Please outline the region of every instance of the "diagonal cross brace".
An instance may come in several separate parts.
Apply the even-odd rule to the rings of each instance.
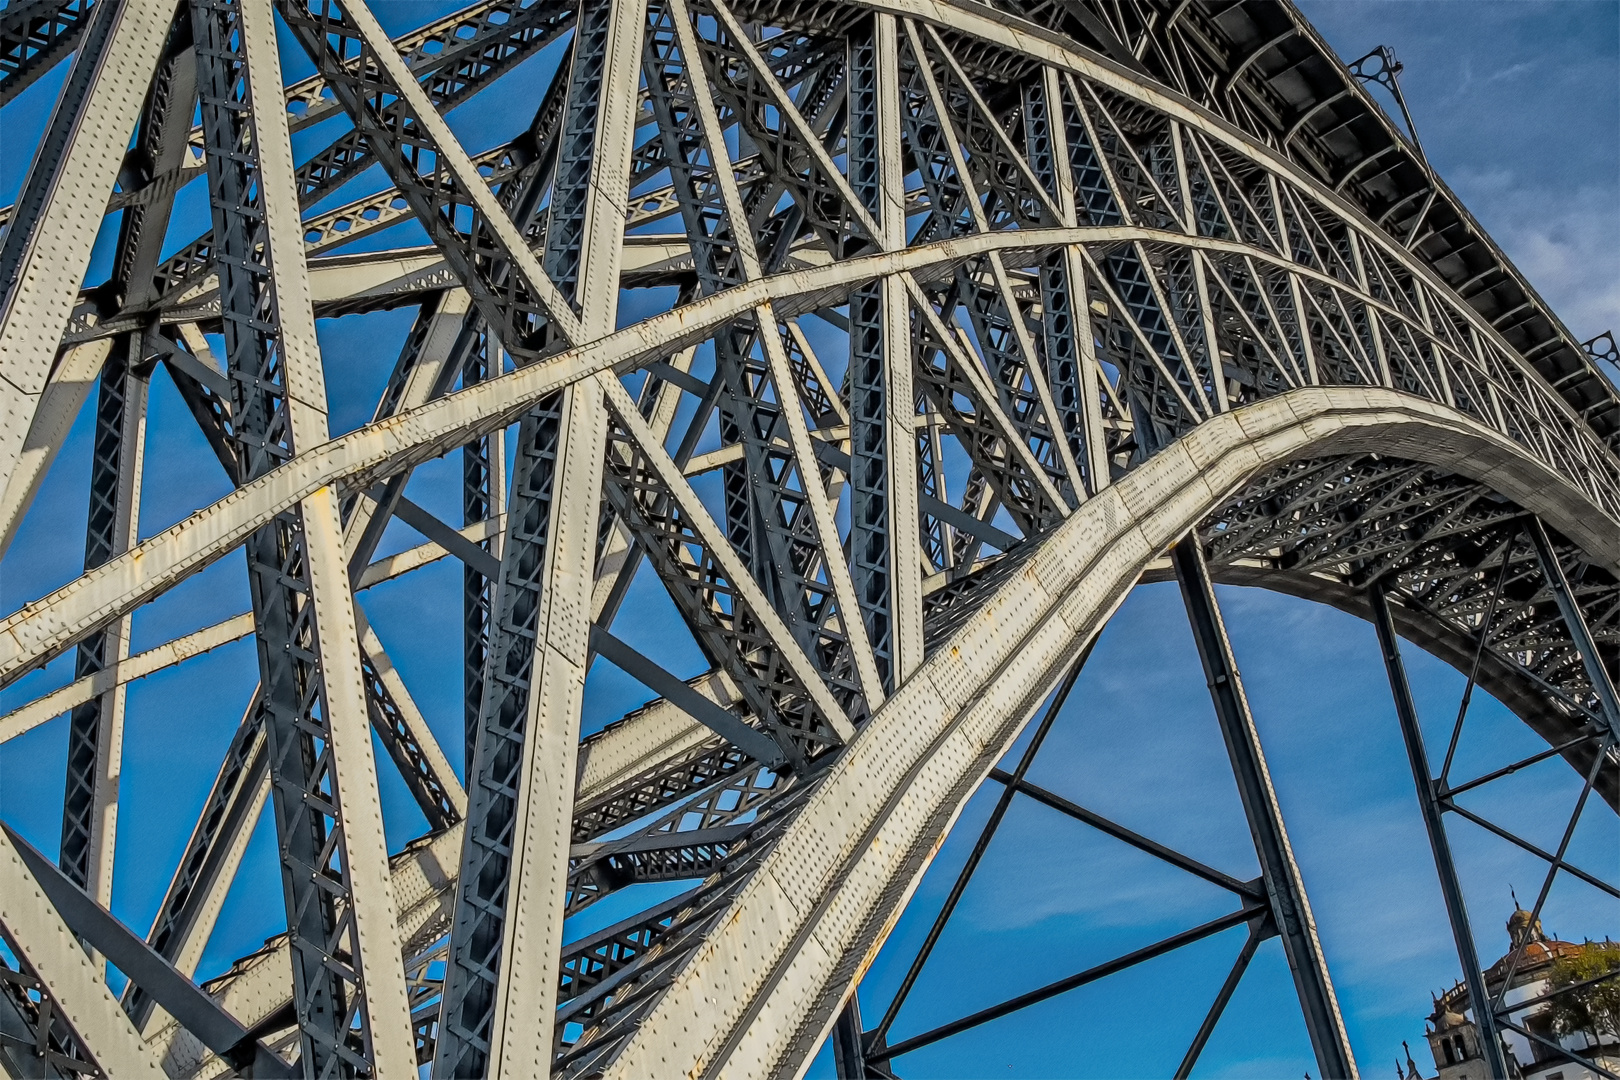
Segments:
[[[163,1008],[210,1049],[238,1070],[259,1078],[291,1077],[302,1074],[269,1050],[203,990],[174,967],[142,939],[92,899],[9,826],[0,826],[67,925],[146,991]]]

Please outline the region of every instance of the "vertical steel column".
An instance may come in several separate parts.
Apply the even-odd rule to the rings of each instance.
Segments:
[[[1538,559],[1560,612],[1599,700],[1612,739],[1620,743],[1620,700],[1611,674],[1605,666],[1600,653],[1542,523],[1538,518],[1531,517],[1526,527]]]
[[[224,759],[147,939],[154,948],[184,974],[194,972],[269,792],[269,775],[259,694],[256,690]],[[430,822],[435,822],[434,802],[457,802],[453,818],[463,817],[466,798],[391,670],[370,627],[362,629],[362,650],[374,727],[390,754],[410,759],[401,772]],[[445,374],[447,355],[455,341],[469,302],[465,291],[446,291],[435,304],[424,306],[374,414],[377,420],[424,402]],[[353,498],[347,513],[344,534],[351,581],[363,570],[381,536],[387,517],[377,503],[367,498]],[[144,1033],[156,1030],[163,1022],[150,997],[132,983],[124,997],[126,1008]],[[423,798],[436,786],[435,799]]]
[[[1063,247],[1049,254],[1041,265],[1040,284],[1046,369],[1056,415],[1052,420],[1056,436],[1067,440],[1073,458],[1082,473],[1085,490],[1076,494],[1082,499],[1094,494],[1108,482],[1093,345],[1085,295],[1084,267],[1073,247]],[[1075,227],[1081,219],[1076,201],[1064,101],[1058,74],[1053,68],[1043,68],[1041,81],[1030,81],[1024,88],[1025,137],[1031,169],[1056,202],[1064,227]]]
[[[524,421],[513,491],[511,521],[486,674],[485,699],[469,782],[468,814],[434,1072],[441,1077],[543,1075],[549,1067],[557,956],[561,941],[561,908],[570,836],[567,823],[571,808],[588,635],[589,596],[606,422],[592,383],[550,400],[548,414]]]
[[[295,1012],[305,1075],[409,1076],[415,1066],[399,941],[338,506],[331,489],[321,489],[255,533],[246,543],[260,664],[263,709],[288,924]],[[192,11],[218,266],[225,350],[232,397],[232,433],[245,481],[263,475],[292,457],[295,446],[315,446],[327,438],[324,384],[307,285],[279,61],[269,0],[192,0]]]
[[[99,379],[84,567],[88,571],[125,552],[136,541],[150,368],[146,361],[145,336],[138,332],[122,336],[111,348]],[[126,690],[121,684],[71,711],[60,859],[64,874],[104,907],[110,907]],[[185,154],[197,94],[190,19],[183,14],[170,28],[166,49],[142,110],[133,158],[141,170],[154,173],[179,167]],[[173,205],[172,191],[143,204],[125,208],[120,226],[112,283],[126,308],[140,308],[156,299],[152,277]],[[75,675],[83,678],[128,658],[131,619],[127,614],[79,644]]]
[[[851,462],[851,572],[885,691],[892,693],[922,661],[922,580],[916,550],[920,540],[917,495],[916,397],[912,379],[909,305],[902,283],[886,277],[856,289],[849,299]],[[905,246],[897,23],[892,15],[877,13],[867,27],[851,30],[847,60],[849,113],[849,171],[851,187],[880,227],[882,247],[891,250]]]
[[[484,670],[492,628],[492,607],[496,583],[473,566],[463,564],[464,671],[464,775],[470,777],[484,687]],[[505,504],[505,434],[503,430],[470,442],[462,448],[463,476],[463,520],[467,526],[487,519]],[[498,373],[498,364],[491,364],[491,353],[498,357],[498,345],[490,334],[483,333],[482,344],[469,348],[461,375],[464,386],[481,382]],[[501,558],[501,540],[493,535],[479,544],[496,559]]]
[[[836,1021],[832,1032],[833,1050],[836,1076],[841,1080],[866,1080],[867,1074],[858,991],[852,990],[848,1001]]]
[[[1460,885],[1444,825],[1419,720],[1404,667],[1384,587],[1376,580],[1368,589],[1369,602],[1396,709],[1435,866],[1469,996],[1490,1080],[1508,1080],[1509,1074]]]
[[[1358,1075],[1304,888],[1288,838],[1256,730],[1196,533],[1182,539],[1170,551],[1246,816],[1257,851],[1272,915],[1283,944],[1323,1080],[1347,1080]]]
[[[494,588],[498,604],[491,614],[481,707],[472,756],[467,766],[468,813],[433,1073],[439,1077],[483,1076],[490,1066],[497,989],[508,917],[515,825],[523,789],[526,730],[530,719],[529,698],[537,641],[544,633],[538,621],[563,413],[561,395],[553,395],[525,416],[520,426],[501,578]]]
[[[567,825],[573,802],[608,417],[598,381],[590,380],[544,399],[522,422],[473,757],[468,772],[468,815],[432,1075],[439,1077],[547,1075],[551,1067],[557,977],[571,832]],[[580,333],[589,341],[614,329],[641,56],[642,7],[631,0],[581,0],[542,265],[581,314]]]
[[[87,570],[123,553],[136,542],[152,347],[160,338],[154,323],[143,332],[131,333],[113,348],[100,378],[85,566]],[[96,823],[73,819],[73,796],[64,804],[63,870],[104,907],[109,907],[126,693],[120,685],[73,711],[70,734],[68,791],[89,804]],[[197,98],[195,56],[189,12],[182,6],[170,29],[166,46],[141,113],[136,144],[126,157],[132,174],[121,177],[124,189],[180,168],[187,155]],[[172,214],[176,189],[155,184],[159,193],[123,211],[110,285],[125,310],[143,309],[158,299],[154,274]],[[81,676],[121,662],[129,655],[130,617],[126,615],[80,645],[78,659]],[[92,786],[86,789],[84,767],[93,756],[96,763]]]
[[[72,710],[69,725],[60,861],[66,876],[102,905],[110,907],[126,687],[120,684]],[[131,363],[132,341],[127,337],[115,344],[101,375],[92,452],[90,497],[84,566],[87,572],[128,549],[136,538],[145,428],[148,375]],[[80,679],[128,657],[130,616],[125,615],[81,643],[76,657],[75,676]]]
[[[527,132],[539,156],[498,187],[499,200],[527,236],[537,235],[545,212],[537,206],[548,189],[555,162],[556,123],[547,118],[564,111],[554,105],[559,99],[565,109],[573,57],[554,76]],[[484,674],[491,639],[498,583],[470,565],[463,565],[464,775],[471,774],[485,685]],[[500,429],[462,446],[464,524],[470,525],[506,513],[506,430]],[[464,388],[500,375],[504,361],[501,345],[478,310],[467,311],[451,354],[459,362],[461,383]],[[478,543],[498,561],[503,558],[503,535],[497,531]]]

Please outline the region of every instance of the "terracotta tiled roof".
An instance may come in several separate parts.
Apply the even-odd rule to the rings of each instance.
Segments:
[[[1583,944],[1551,939],[1542,939],[1529,942],[1525,947],[1523,954],[1516,966],[1516,982],[1523,975],[1534,972],[1550,965],[1560,957],[1580,955],[1587,947]],[[1511,950],[1485,970],[1487,985],[1501,982],[1506,976],[1512,954]]]

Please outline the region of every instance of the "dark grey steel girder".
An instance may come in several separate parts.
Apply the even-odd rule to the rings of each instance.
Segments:
[[[1492,1000],[1485,983],[1440,806],[1418,716],[1399,649],[1385,590],[1377,581],[1367,590],[1379,641],[1429,843],[1465,982],[1468,988],[1472,1015],[1490,1079],[1504,1080],[1511,1075],[1506,1064]]]
[[[592,650],[637,679],[671,703],[721,735],[755,760],[778,767],[786,761],[775,743],[668,672],[631,647],[598,626],[593,626],[591,636]]]
[[[54,192],[57,175],[79,117],[91,91],[109,39],[117,24],[120,4],[86,4],[72,14],[71,22],[46,50],[45,55],[61,55],[66,52],[65,37],[76,39],[77,51],[41,144],[25,177],[15,205],[11,209],[4,238],[0,245],[0,297],[8,300],[15,287],[24,252],[34,235],[40,214]],[[28,25],[43,7],[51,25],[55,25],[57,4],[24,5],[14,16],[11,4],[4,9],[7,27],[18,37],[6,36],[7,51],[27,52]],[[11,21],[14,17],[22,20],[20,25]],[[28,70],[26,59],[21,70]]]
[[[94,3],[90,0],[17,0],[0,11],[0,105],[8,102],[73,50],[89,24]]]
[[[469,770],[469,836],[463,863],[436,1060],[445,1076],[478,1075],[488,1066],[488,1029],[499,972],[509,879],[511,830],[520,792],[530,688],[546,541],[550,524],[562,401],[555,397],[527,417],[520,427],[501,577],[490,640],[479,729]]]
[[[350,66],[350,59],[362,59],[370,48],[363,22],[372,18],[367,11],[359,23],[337,3],[323,3],[314,8],[287,0],[277,7],[397,187],[424,223],[431,223],[429,234],[467,284],[473,299],[508,354],[526,360],[577,336],[577,320],[553,285],[545,277],[508,216],[496,210],[482,179],[470,168],[451,166],[431,186],[422,175],[423,156],[434,151],[437,115],[419,110],[413,96],[383,64],[363,72]],[[376,95],[378,85],[388,87],[386,106]],[[459,212],[443,213],[439,207],[447,203]]]
[[[1356,1076],[1353,1058],[1297,864],[1294,860],[1268,770],[1199,542],[1195,537],[1177,542],[1170,550],[1199,653],[1259,860],[1272,916],[1287,957],[1321,1075],[1325,1078]]]
[[[563,497],[575,481],[564,475],[562,426],[566,417],[592,413],[595,389],[581,388],[571,403],[562,394],[545,399],[521,421],[498,586],[492,597],[483,693],[471,764],[474,787],[434,1055],[435,1074],[451,1076],[503,1067],[516,1041],[509,1033],[528,1026],[500,990],[526,960],[515,952],[508,926],[527,916],[519,907],[537,894],[522,892],[524,835],[517,818],[530,794],[521,782],[532,756],[556,735],[530,726],[549,723],[555,676],[543,672],[541,639],[549,628],[538,621],[560,574],[578,573],[557,568],[583,543],[595,549],[595,504]],[[616,240],[604,247],[596,235],[604,206],[616,208],[625,162],[616,160],[633,128],[601,89],[606,79],[623,78],[623,66],[612,72],[613,38],[627,29],[621,4],[588,2],[580,6],[573,47],[534,123],[556,147],[549,207],[538,209],[546,172],[533,171],[511,209],[517,218],[544,225],[543,271],[588,330],[612,321],[616,299],[597,277],[617,264]],[[549,1045],[551,1031],[540,1028],[539,1044]],[[595,442],[577,453],[601,453]],[[542,886],[540,904],[552,898]]]
[[[45,984],[25,963],[14,969],[5,958],[0,957],[0,1063],[11,1077],[35,1074],[55,1079],[102,1075],[102,1071],[71,1024],[64,1016]]]
[[[849,299],[849,388],[851,448],[847,469],[851,487],[851,570],[885,693],[890,693],[905,674],[896,655],[905,628],[895,623],[906,616],[895,607],[905,602],[903,593],[896,597],[896,565],[907,553],[911,536],[896,536],[894,507],[896,481],[890,463],[906,461],[910,447],[891,445],[891,439],[913,441],[913,435],[891,424],[890,412],[910,413],[912,402],[893,402],[889,378],[896,361],[888,355],[897,345],[907,351],[903,362],[909,367],[909,325],[904,336],[895,333],[883,283],[872,283],[855,291]],[[847,61],[849,184],[866,209],[887,233],[885,191],[890,183],[885,169],[897,168],[898,132],[886,130],[899,115],[885,116],[886,101],[879,65],[893,61],[879,47],[879,15],[851,32]]]
[[[555,166],[557,141],[563,122],[572,69],[572,54],[562,63],[524,135],[526,163],[497,189],[500,200],[530,237],[544,227],[545,215],[535,213]],[[464,762],[469,769],[474,759],[482,705],[499,575],[470,562],[463,567],[463,690],[465,727]],[[462,447],[463,521],[469,526],[506,512],[505,437],[491,433]],[[458,366],[462,386],[474,385],[499,374],[499,343],[490,335],[478,311],[467,312],[448,367],[452,379]],[[479,543],[492,557],[503,548],[498,532]]]
[[[792,388],[779,385],[769,357],[781,333],[768,314],[752,313],[715,338],[716,375],[721,391],[716,400],[722,441],[742,445],[744,458],[723,467],[726,531],[801,647],[833,680],[843,708],[859,713],[862,690],[848,639],[833,627],[851,616],[840,616],[836,591],[819,572],[824,555],[807,488],[823,481],[815,461],[800,461],[791,448],[791,422],[782,403]],[[695,34],[683,43],[678,20],[685,19],[684,8],[649,6],[648,66],[652,76],[650,91],[689,236],[710,238],[694,245],[699,284],[710,295],[777,267],[797,229],[785,229],[772,246],[755,243],[750,203],[776,188],[770,181],[756,186],[749,200],[730,202],[717,174],[731,166],[699,118],[707,111],[728,107],[761,150],[766,177],[790,191],[799,217],[837,249],[845,246],[846,221],[823,219],[830,200],[806,189],[816,181],[813,163],[809,182],[800,177],[801,161],[814,157],[790,132],[766,129],[757,114],[768,93],[723,24],[712,41]],[[814,103],[818,89],[813,82],[803,93]],[[698,55],[689,55],[689,40],[696,39]]]
[[[6,826],[10,838],[62,917],[81,937],[142,986],[162,1007],[200,1038],[204,1044],[241,1072],[264,1077],[290,1077],[297,1074],[193,983],[84,892],[71,880]]]
[[[85,568],[90,570],[126,549],[133,538],[132,516],[138,496],[139,444],[144,428],[147,372],[130,355],[130,341],[126,338],[115,343],[100,377],[92,451],[91,500],[87,526]],[[121,724],[121,702],[109,693],[77,707],[70,713],[60,863],[73,884],[110,897],[101,863],[108,851],[105,780],[116,734],[110,729]],[[100,631],[79,645],[75,661],[75,676],[81,678],[97,673],[120,657],[110,654],[127,647],[128,623],[113,631]]]

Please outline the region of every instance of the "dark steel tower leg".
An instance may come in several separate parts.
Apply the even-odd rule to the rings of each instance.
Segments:
[[[840,1080],[863,1080],[867,1077],[858,995],[853,993],[835,1024],[832,1034],[836,1074]]]
[[[1358,1076],[1301,878],[1291,848],[1204,558],[1194,535],[1173,545],[1171,554],[1259,860],[1270,906],[1294,980],[1321,1076],[1326,1080]]]
[[[498,585],[473,566],[464,566],[464,775],[470,779],[484,689],[484,671],[491,632],[493,594]],[[504,479],[505,461],[494,458],[504,456],[503,439],[492,434],[463,446],[463,523],[471,525],[491,517],[499,500],[497,493]],[[464,386],[483,381],[490,376],[489,353],[496,345],[487,341],[483,348],[471,348],[464,369]],[[482,548],[498,558],[499,542],[492,537],[479,542]]]
[[[1452,929],[1486,1063],[1492,1080],[1506,1080],[1508,1074],[1493,1011],[1490,1007],[1469,920],[1441,815],[1416,708],[1412,697],[1383,586],[1375,581],[1368,591],[1374,621],[1418,795],[1418,799]]]
[[[1542,524],[1539,519],[1531,518],[1526,529],[1560,612],[1599,700],[1611,739],[1620,740],[1620,699],[1610,672],[1604,665],[1596,643],[1576,601],[1570,585]]]

